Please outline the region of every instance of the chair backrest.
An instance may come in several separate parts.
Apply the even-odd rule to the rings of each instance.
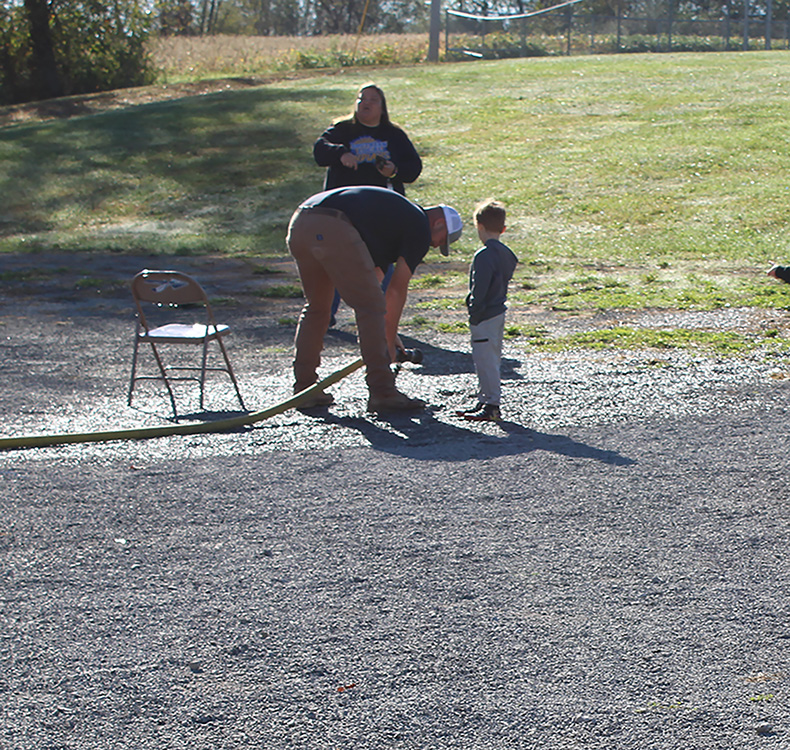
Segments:
[[[204,291],[198,282],[193,278],[181,272],[170,270],[156,270],[144,269],[134,276],[131,283],[132,294],[135,300],[148,302],[159,305],[207,304],[208,300]]]
[[[207,296],[200,284],[193,278],[179,271],[144,269],[134,276],[131,282],[131,289],[137,312],[138,324],[149,331],[152,327],[147,318],[142,303],[151,303],[154,307],[149,309],[149,313],[159,308],[193,305],[200,306],[204,312],[206,324],[216,328],[217,324]],[[161,317],[155,314],[154,317]]]

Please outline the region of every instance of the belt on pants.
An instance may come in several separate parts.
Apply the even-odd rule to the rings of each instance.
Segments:
[[[317,214],[329,216],[345,222],[353,226],[353,224],[347,215],[341,211],[333,208],[318,206],[302,206],[299,211],[305,211]]]

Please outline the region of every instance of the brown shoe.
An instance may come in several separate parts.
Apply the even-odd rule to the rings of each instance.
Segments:
[[[427,403],[419,399],[411,398],[397,391],[393,392],[395,393],[380,396],[371,394],[369,398],[367,408],[368,412],[416,411],[424,409]]]

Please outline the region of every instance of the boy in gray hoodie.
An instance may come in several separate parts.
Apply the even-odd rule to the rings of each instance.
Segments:
[[[470,267],[469,284],[469,293],[466,298],[469,320],[473,358],[479,385],[477,404],[471,408],[456,413],[469,421],[500,421],[501,379],[500,367],[508,286],[518,261],[514,253],[499,239],[505,230],[506,210],[500,202],[490,199],[478,204],[474,213],[474,223],[483,246],[475,253]]]

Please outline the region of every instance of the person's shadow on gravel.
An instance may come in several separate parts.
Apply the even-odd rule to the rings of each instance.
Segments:
[[[415,368],[423,375],[446,375],[469,374],[473,376],[475,371],[471,351],[459,351],[437,347],[427,342],[418,340],[407,336],[400,336],[404,346],[410,349],[420,349],[423,354],[423,362]],[[501,364],[501,375],[503,380],[512,380],[521,379],[522,375],[517,371],[520,361],[502,355]]]
[[[340,426],[360,432],[374,449],[415,459],[428,460],[461,461],[521,454],[541,450],[577,458],[585,458],[616,466],[632,466],[637,462],[614,451],[601,449],[575,441],[567,436],[539,432],[508,421],[493,423],[475,423],[475,428],[453,424],[437,419],[430,409],[418,414],[381,414],[373,418],[341,417],[328,412],[320,418],[327,424]]]
[[[405,365],[424,375],[439,375],[443,376],[452,375],[474,374],[474,366],[471,351],[459,351],[438,347],[428,342],[416,339],[405,335],[401,335],[401,340],[406,349],[418,349],[422,352],[423,360],[419,365]],[[517,370],[521,363],[515,359],[503,356],[501,362],[502,380],[517,380],[523,377]],[[331,329],[327,335],[335,340],[350,343],[356,343],[357,339],[355,334],[346,331]]]

